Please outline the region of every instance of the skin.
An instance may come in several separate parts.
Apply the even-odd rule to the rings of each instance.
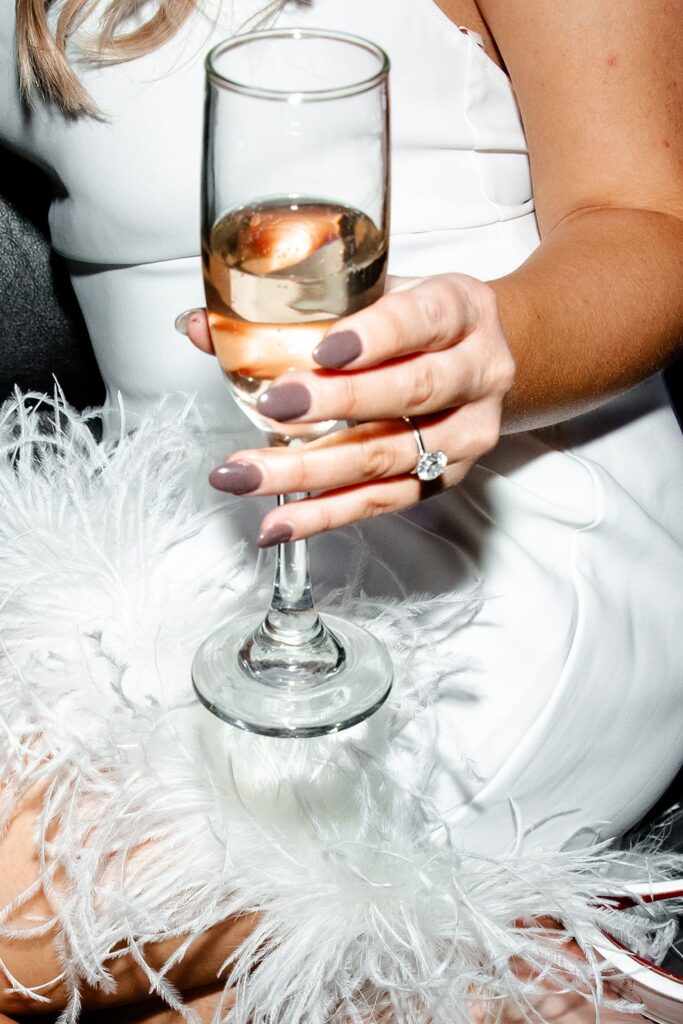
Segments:
[[[32,837],[43,794],[37,788],[19,802],[9,828],[0,841],[0,908],[4,906],[29,887],[39,875],[39,863]],[[182,962],[169,973],[169,981],[199,1001],[206,994],[201,990],[209,983],[215,984],[221,965],[243,940],[253,925],[252,918],[233,918],[199,936]],[[0,938],[0,957],[8,970],[26,987],[44,985],[61,974],[58,951],[49,936],[24,940],[20,942]],[[141,970],[126,956],[108,964],[116,983],[115,994],[84,987],[83,1001],[92,1021],[100,1021],[103,1008],[150,1000],[149,983]],[[3,991],[4,985],[0,980],[0,1014],[49,1014],[66,1005],[66,991],[58,981],[41,994],[49,996],[49,1003],[40,1005],[20,994]],[[22,909],[20,913],[9,918],[7,925],[24,928],[29,914],[41,920],[52,915],[50,903],[40,890]],[[146,946],[145,955],[151,966],[159,970],[178,946],[176,939]],[[117,1009],[117,1021],[125,1021],[122,1012]],[[147,1019],[144,1014],[130,1019],[137,1021]],[[159,1014],[161,1004],[151,1001]]]
[[[341,370],[288,373],[285,382],[303,384],[311,394],[309,411],[294,422],[349,418],[363,423],[293,451],[260,449],[233,453],[225,463],[253,463],[263,479],[253,495],[312,490],[316,497],[270,512],[262,522],[262,544],[279,528],[290,526],[293,540],[415,504],[422,496],[418,480],[409,474],[415,463],[415,444],[400,416],[417,416],[427,449],[445,451],[450,462],[441,484],[453,487],[498,440],[499,434],[545,426],[592,409],[663,367],[680,352],[683,317],[683,63],[680,45],[680,0],[565,0],[481,0],[476,26],[492,37],[513,80],[528,139],[541,245],[517,271],[487,285],[457,273],[402,283],[373,306],[339,322],[334,330],[353,330],[363,343],[360,356]],[[189,336],[201,349],[212,351],[204,316],[198,313],[189,324]],[[441,4],[457,23],[468,23],[458,4]],[[221,486],[220,470],[211,481]]]
[[[409,473],[415,462],[415,444],[400,416],[416,415],[428,448],[446,450],[450,464],[444,484],[455,485],[504,432],[552,423],[594,406],[639,381],[674,357],[683,319],[683,239],[681,110],[680,0],[483,0],[478,8],[469,0],[441,0],[440,5],[456,24],[467,24],[483,34],[491,57],[507,67],[513,79],[528,137],[542,245],[522,267],[502,280],[486,284],[460,274],[400,283],[375,305],[336,326],[356,331],[364,348],[350,368],[287,375],[310,389],[311,407],[305,420],[347,418],[365,421],[293,452],[260,450],[237,452],[227,461],[251,461],[261,469],[264,481],[255,494],[310,490],[323,494],[267,514],[263,530],[288,522],[297,538],[359,519],[408,507],[421,498],[417,481]],[[172,980],[190,997],[202,1020],[211,1021],[216,999],[215,972],[251,923],[238,919],[197,938],[195,953],[177,967]],[[129,959],[115,962],[116,994],[86,992],[86,1020],[165,1024],[180,1018],[149,998],[147,983]],[[0,843],[0,905],[4,905],[38,877],[32,834],[40,793],[22,803]],[[51,937],[24,943],[0,941],[0,956],[24,985],[42,984],[60,972]],[[590,1024],[593,1008],[556,995],[545,1011],[562,1024]],[[204,314],[197,313],[187,325],[192,341],[206,351],[213,351]],[[37,1011],[24,997],[0,993],[0,1011],[12,1016]],[[175,944],[169,941],[146,951],[157,965],[170,956]],[[51,991],[50,1012],[64,1004],[59,985]],[[41,894],[29,908],[40,914],[50,910]],[[603,1014],[602,1020],[619,1022],[619,1015]]]

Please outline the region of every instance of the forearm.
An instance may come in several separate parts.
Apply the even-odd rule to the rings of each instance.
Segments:
[[[642,380],[671,361],[680,349],[683,328],[683,221],[675,217],[646,211],[609,208],[577,212],[557,226],[519,270],[491,284],[497,295],[500,315],[517,365],[516,380],[506,399],[503,432],[508,433],[552,424],[591,409]]]

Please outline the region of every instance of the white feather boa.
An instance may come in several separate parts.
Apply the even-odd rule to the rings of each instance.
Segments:
[[[457,630],[476,611],[472,597],[384,604],[364,599],[360,585],[322,601],[368,623],[389,644],[399,670],[389,706],[362,726],[318,741],[264,740],[221,725],[197,705],[191,690],[188,665],[199,640],[239,603],[264,601],[267,588],[253,579],[244,544],[235,544],[226,563],[199,566],[194,577],[178,577],[178,552],[223,511],[198,507],[206,461],[204,426],[190,406],[174,419],[166,410],[115,442],[96,443],[85,418],[55,400],[16,396],[0,414],[0,763],[3,783],[2,824],[7,826],[19,797],[38,784],[45,790],[36,832],[42,871],[39,881],[54,907],[53,921],[18,920],[17,904],[0,915],[1,933],[17,942],[57,925],[57,943],[70,1000],[61,1020],[78,1020],[82,984],[112,989],[111,960],[129,953],[148,974],[151,989],[192,1020],[165,974],[145,962],[145,944],[172,936],[185,937],[173,962],[182,958],[197,934],[232,915],[259,912],[258,925],[222,972],[226,986],[237,986],[238,1000],[226,1019],[238,1024],[305,1024],[390,1019],[397,1024],[452,1024],[469,1019],[473,999],[515,999],[523,1010],[543,978],[561,978],[601,999],[601,969],[587,941],[595,924],[656,955],[670,940],[669,928],[606,907],[599,896],[619,892],[634,874],[660,876],[681,867],[665,855],[599,849],[523,853],[521,843],[498,860],[464,852],[428,800],[436,722],[433,705],[446,662],[456,660]],[[565,939],[575,935],[588,953],[584,963],[567,955]],[[549,933],[530,924],[547,916],[563,921],[564,931]],[[513,956],[532,967],[532,981],[510,966]],[[4,964],[7,986],[22,989]],[[45,989],[29,993],[38,1002],[50,994]],[[367,553],[356,543],[359,566]]]

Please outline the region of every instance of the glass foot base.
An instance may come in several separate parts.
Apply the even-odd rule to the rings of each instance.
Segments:
[[[375,712],[383,703],[390,692],[393,676],[392,662],[384,646],[371,634],[360,626],[332,616],[325,616],[324,620],[338,655],[317,669],[304,666],[293,650],[291,662],[284,656],[264,672],[253,672],[247,667],[244,656],[262,624],[262,615],[244,615],[237,617],[225,628],[209,637],[198,650],[192,666],[193,686],[201,702],[216,716],[240,729],[274,737],[312,737],[340,731],[357,724]]]

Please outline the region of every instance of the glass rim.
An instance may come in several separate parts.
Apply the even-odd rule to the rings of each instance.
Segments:
[[[387,78],[390,68],[390,60],[386,52],[377,44],[361,36],[329,30],[290,27],[259,30],[233,36],[216,44],[208,53],[205,60],[205,68],[207,79],[222,88],[256,98],[283,102],[306,102],[338,99],[368,91]],[[275,89],[249,85],[222,74],[215,67],[216,58],[229,50],[258,40],[276,38],[288,38],[292,39],[311,38],[327,39],[351,44],[372,54],[379,59],[379,69],[368,77],[349,84],[330,88],[301,90],[293,89]]]

